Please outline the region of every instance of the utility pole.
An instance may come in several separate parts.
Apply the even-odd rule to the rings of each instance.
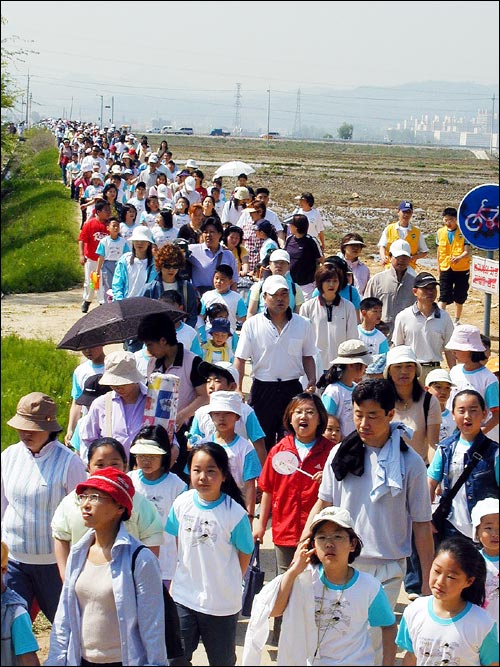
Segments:
[[[234,128],[234,134],[241,134],[241,83],[236,83],[235,107]]]
[[[71,99],[71,104],[70,108],[69,117],[70,121],[72,119],[73,107],[73,95]]]
[[[27,78],[27,82],[26,101],[26,107],[25,124],[27,128],[28,126],[29,114],[29,104],[30,84],[30,77],[29,72],[28,70]]]
[[[101,99],[100,114],[100,119],[99,126],[101,130],[103,126],[103,95],[99,95],[100,99]]]
[[[270,109],[271,91],[270,86],[268,90],[267,89],[268,96],[267,117],[267,135],[266,143],[268,147],[269,145],[269,141],[270,141],[269,137],[270,127]]]
[[[493,154],[493,144],[494,128],[494,124],[495,102],[495,94],[493,94],[492,101],[491,123],[490,142],[490,156],[494,155]]]
[[[114,96],[112,96],[111,103],[111,124],[114,124]]]

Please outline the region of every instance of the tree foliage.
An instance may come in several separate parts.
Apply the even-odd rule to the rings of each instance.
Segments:
[[[29,49],[10,49],[9,44],[18,38],[2,38],[1,44],[1,140],[2,162],[12,151],[16,142],[16,135],[12,135],[9,131],[9,122],[5,117],[14,107],[17,99],[21,93],[16,87],[8,71],[8,67],[14,60],[22,61],[22,56],[28,53],[37,53]],[[5,25],[8,21],[1,15],[1,24]]]
[[[337,133],[339,138],[343,140],[351,140],[353,135],[353,125],[345,122],[338,128]]]

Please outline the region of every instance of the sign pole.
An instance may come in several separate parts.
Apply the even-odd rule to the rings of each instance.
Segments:
[[[485,336],[490,336],[490,327],[491,305],[491,293],[485,293],[484,300],[484,311],[483,332]],[[487,251],[487,258],[493,259],[494,255],[493,251]]]

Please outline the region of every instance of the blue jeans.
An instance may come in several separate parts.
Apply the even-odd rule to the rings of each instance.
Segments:
[[[30,609],[35,597],[40,608],[51,623],[53,623],[62,587],[62,583],[57,564],[39,565],[20,563],[9,560],[4,583],[25,599]]]
[[[227,616],[216,616],[195,611],[180,604],[176,603],[180,624],[186,659],[191,662],[193,652],[197,649],[200,637],[204,645],[210,665],[231,666],[236,665],[236,632],[239,613]]]

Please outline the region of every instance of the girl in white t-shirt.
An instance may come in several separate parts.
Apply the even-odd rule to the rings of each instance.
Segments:
[[[171,589],[172,596],[177,605],[186,660],[190,661],[201,636],[210,665],[235,664],[236,631],[238,618],[242,605],[242,581],[254,548],[254,541],[243,497],[230,471],[227,453],[221,445],[211,442],[201,444],[189,452],[188,463],[192,488],[175,499],[167,520],[166,531],[177,538],[179,558]]]
[[[169,437],[165,428],[159,424],[155,426],[143,426],[134,439],[130,452],[133,457],[130,461],[133,467],[135,461],[138,467],[127,474],[131,477],[135,489],[142,494],[155,505],[162,519],[164,526],[175,498],[188,488],[186,484],[174,473],[170,472],[171,462],[171,447]],[[175,539],[172,535],[166,534],[164,543],[160,548],[160,553],[159,557],[163,583],[169,589],[177,565],[177,549]]]
[[[338,357],[331,362],[331,367],[319,380],[317,385],[318,389],[326,386],[321,398],[323,404],[328,414],[338,417],[343,438],[355,430],[353,419],[352,393],[357,383],[361,381],[368,365],[372,363],[372,358],[361,341],[353,339],[340,343],[338,350]]]
[[[498,665],[498,642],[495,622],[482,607],[485,600],[486,567],[483,558],[473,543],[458,536],[444,540],[437,551],[430,571],[429,584],[433,595],[419,598],[405,609],[395,642],[407,652],[403,660],[403,665]]]
[[[486,497],[476,503],[471,512],[472,523],[475,533],[475,538],[481,547],[480,552],[484,559],[486,566],[485,602],[484,607],[495,622],[497,627],[497,639],[499,627],[499,540],[499,499],[494,497]]]

